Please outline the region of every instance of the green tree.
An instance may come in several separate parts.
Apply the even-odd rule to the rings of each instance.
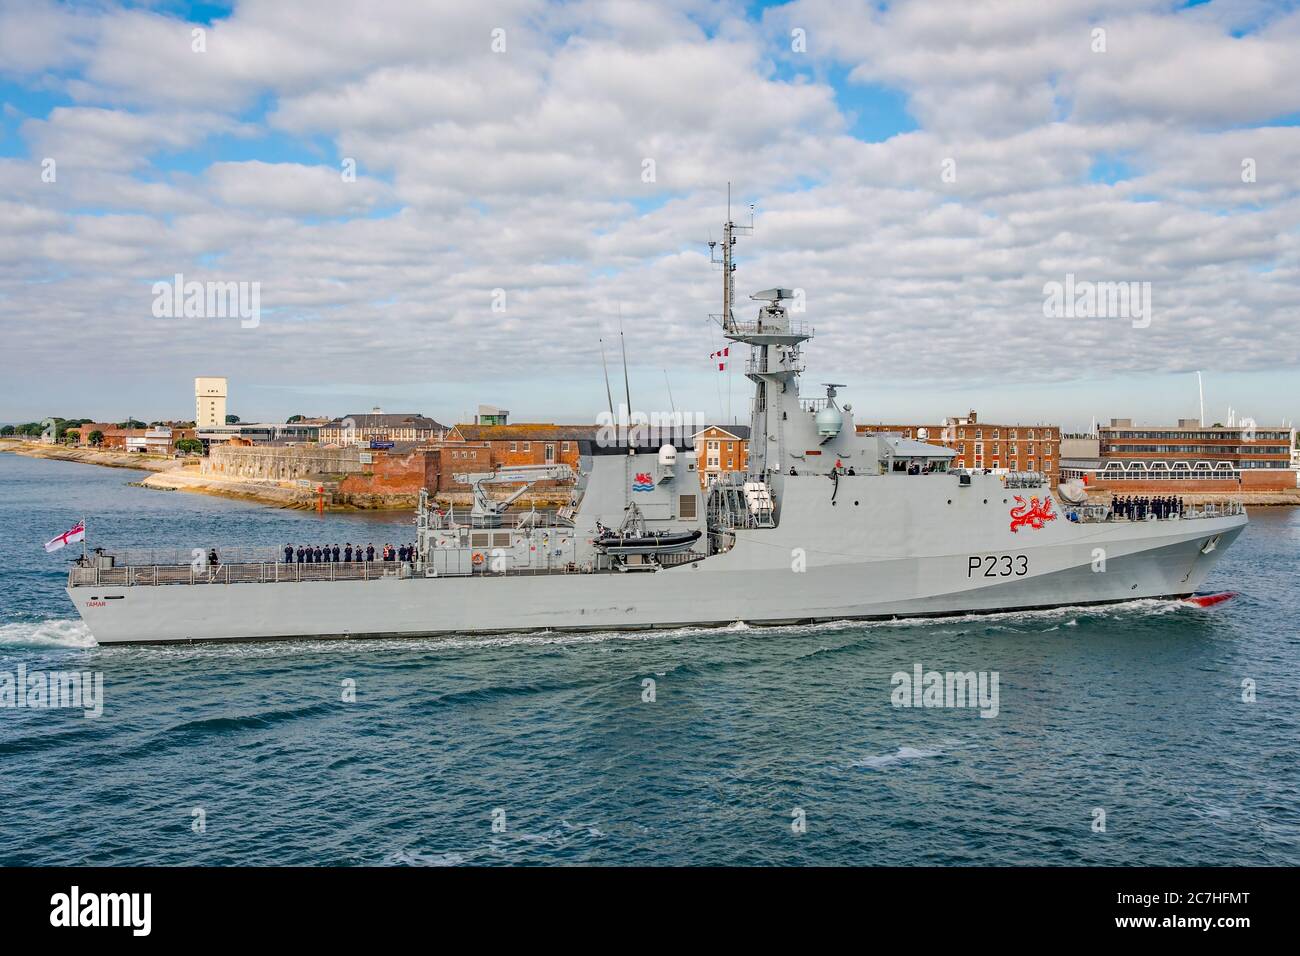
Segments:
[[[239,424],[241,420],[239,416],[235,415],[227,414],[225,417],[225,423],[228,425]]]
[[[70,429],[65,432],[64,438],[68,444],[79,444],[81,435],[79,430],[75,429]]]
[[[295,414],[287,419],[286,423],[289,424],[305,421],[305,416],[301,414]]]
[[[201,454],[203,450],[203,446],[202,442],[196,439],[185,438],[178,440],[175,444],[176,450],[188,454]]]
[[[64,440],[70,429],[75,429],[89,422],[89,419],[56,419],[57,424],[56,429],[56,439],[60,441]]]
[[[79,428],[81,426],[93,421],[89,419],[69,419],[65,420],[59,420],[59,424],[57,438],[64,439],[70,430]]]
[[[89,441],[91,445],[97,447],[101,445],[104,440],[104,436],[101,430],[96,429],[91,432],[89,436]]]
[[[0,427],[0,436],[13,436],[16,431],[15,425],[8,424]]]

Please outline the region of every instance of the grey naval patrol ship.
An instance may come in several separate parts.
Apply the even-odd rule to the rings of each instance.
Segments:
[[[952,450],[896,434],[861,434],[834,384],[816,398],[799,397],[803,345],[813,334],[786,306],[794,293],[780,287],[756,293],[757,315],[747,322],[733,315],[735,223],[727,222],[721,243],[723,286],[722,332],[732,344],[749,347],[744,372],[754,386],[747,471],[724,475],[702,490],[689,435],[663,443],[623,429],[583,445],[578,469],[544,465],[458,478],[474,485],[475,506],[464,518],[440,511],[422,492],[416,517],[417,551],[411,562],[287,564],[273,560],[228,562],[137,560],[102,549],[70,570],[67,593],[100,644],[304,638],[384,637],[540,631],[645,629],[734,624],[771,625],[912,616],[942,616],[1192,595],[1248,521],[1240,504],[1194,509],[1164,520],[1129,520],[1033,473],[1000,474],[954,468]],[[512,516],[504,506],[537,479],[571,479],[571,505],[553,514]],[[492,498],[485,485],[522,484],[505,500]]]

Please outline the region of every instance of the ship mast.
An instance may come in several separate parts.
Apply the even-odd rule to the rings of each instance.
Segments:
[[[731,183],[727,183],[727,219],[723,227],[723,235],[720,253],[716,248],[718,244],[713,241],[708,242],[713,263],[721,266],[723,277],[723,306],[720,321],[724,332],[730,332],[735,328],[734,305],[734,274],[736,267],[733,257],[733,250],[738,234],[753,233],[753,205],[750,206],[750,222],[746,225],[738,225],[732,220],[731,207]]]
[[[798,406],[797,377],[801,370],[799,345],[811,336],[801,322],[792,322],[782,302],[794,298],[793,289],[773,288],[754,294],[751,298],[761,303],[757,322],[737,322],[734,313],[734,275],[736,268],[732,253],[738,234],[753,232],[753,205],[749,225],[738,225],[731,219],[730,186],[728,182],[728,213],[724,228],[720,257],[714,242],[710,241],[711,261],[722,266],[723,275],[723,313],[718,317],[726,339],[751,346],[745,374],[755,385],[751,415],[751,431],[749,441],[748,474],[761,481],[781,474],[786,453],[784,431],[788,391],[796,411]]]

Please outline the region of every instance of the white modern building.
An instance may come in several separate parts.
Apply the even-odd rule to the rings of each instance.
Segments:
[[[227,379],[223,377],[196,377],[195,382],[196,414],[195,419],[195,428],[200,429],[225,426],[227,411]]]

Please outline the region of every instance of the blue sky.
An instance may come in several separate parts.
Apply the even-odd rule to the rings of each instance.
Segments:
[[[229,376],[233,411],[249,420],[400,406],[452,421],[484,401],[510,407],[517,419],[589,421],[604,403],[596,339],[616,337],[621,309],[637,404],[667,409],[665,369],[677,404],[720,418],[745,408],[743,375],[711,370],[719,281],[702,240],[718,236],[730,179],[739,213],[755,203],[757,229],[739,245],[738,294],[778,284],[803,288],[818,336],[808,349],[815,379],[849,382],[860,418],[925,420],[975,407],[988,416],[1085,426],[1093,416],[1166,420],[1194,413],[1194,369],[1205,369],[1208,405],[1275,422],[1297,414],[1300,184],[1300,17],[1293,3],[1086,2],[1061,10],[957,3],[546,3],[536,0],[363,9],[348,2],[66,4],[15,0],[0,15],[0,323],[25,362],[0,387],[0,417],[188,417],[194,375]],[[1150,282],[1152,315],[1147,326],[1104,315],[1081,321],[1044,314],[1045,288],[1070,276],[1086,282]],[[154,282],[180,274],[199,283],[241,282],[260,290],[260,321],[156,316]],[[86,359],[75,376],[50,376],[72,347]]]

